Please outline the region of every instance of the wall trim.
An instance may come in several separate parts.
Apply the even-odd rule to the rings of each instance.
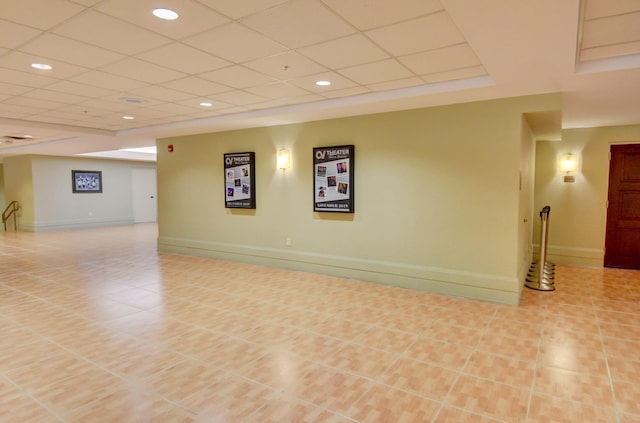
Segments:
[[[586,248],[552,245],[547,245],[547,260],[556,264],[565,265],[596,267],[604,267],[604,249]],[[535,244],[535,250],[538,254],[539,251],[539,245]]]
[[[271,248],[223,243],[159,236],[158,241],[158,252],[164,252],[200,256],[224,260],[324,274],[373,282],[406,288],[514,305],[518,305],[520,292],[518,278],[498,275],[476,273],[450,269],[374,260]]]
[[[51,221],[19,221],[18,225],[18,229],[23,231],[40,232],[79,229],[85,229],[103,227],[129,225],[135,224],[132,217],[114,217],[112,218],[97,218],[75,219]]]

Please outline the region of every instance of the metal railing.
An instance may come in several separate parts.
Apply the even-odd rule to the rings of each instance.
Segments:
[[[17,231],[17,214],[20,208],[17,201],[11,201],[2,214],[2,222],[4,227],[4,231],[8,230],[7,229],[7,222],[13,215],[13,222],[14,230]]]

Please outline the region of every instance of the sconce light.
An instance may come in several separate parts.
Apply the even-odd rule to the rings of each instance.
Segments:
[[[564,154],[559,157],[559,167],[560,171],[564,174],[564,182],[575,182],[575,174],[578,169],[578,156],[570,153]]]
[[[277,168],[282,169],[282,170],[289,169],[291,165],[291,154],[290,150],[284,149],[282,149],[278,151],[277,158]]]

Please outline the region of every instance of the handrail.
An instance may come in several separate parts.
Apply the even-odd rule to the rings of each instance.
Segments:
[[[4,227],[4,231],[8,230],[7,229],[7,225],[6,223],[9,218],[13,215],[14,230],[18,231],[17,230],[17,224],[16,215],[20,208],[18,202],[14,200],[15,201],[11,201],[2,214],[2,222]]]

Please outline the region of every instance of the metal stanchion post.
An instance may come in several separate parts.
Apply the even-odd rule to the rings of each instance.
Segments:
[[[525,286],[532,289],[543,291],[551,291],[555,290],[554,282],[555,264],[546,261],[547,250],[548,224],[550,210],[550,206],[545,206],[540,213],[541,223],[540,252],[538,262],[533,262],[530,268],[526,281]]]

